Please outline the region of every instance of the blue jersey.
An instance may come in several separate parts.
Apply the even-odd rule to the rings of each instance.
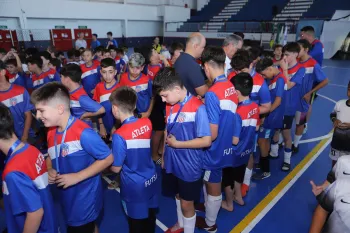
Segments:
[[[295,85],[291,88],[286,91],[285,95],[285,99],[284,104],[285,102],[285,111],[284,115],[289,116],[294,116],[297,110],[298,104],[300,102],[300,98],[302,90],[302,86],[303,80],[305,76],[305,68],[301,65],[298,62],[296,65],[290,68],[288,68],[289,81],[295,83]]]
[[[94,50],[101,45],[100,41],[96,40],[97,41],[92,41],[91,44],[91,49]]]
[[[30,111],[34,109],[34,107],[31,103],[30,101],[30,97],[28,93],[23,87],[12,84],[8,90],[6,91],[0,91],[0,102],[1,102],[9,108],[12,114],[15,124],[14,123],[15,133],[18,138],[22,138],[25,124],[25,113]],[[30,129],[29,134],[30,136],[34,136],[34,132]]]
[[[92,92],[95,88],[97,84],[101,81],[100,76],[100,70],[99,61],[94,60],[92,66],[88,67],[84,64],[80,65],[80,67],[82,71],[81,81],[84,88],[87,94],[92,98],[93,96]]]
[[[211,136],[210,127],[207,113],[205,107],[201,101],[190,95],[189,99],[180,110],[181,104],[180,102],[173,106],[168,105],[166,108],[166,113],[167,129],[168,135],[174,135],[178,141],[187,141],[206,136]],[[201,178],[202,174],[203,158],[208,151],[202,149],[204,148],[192,149],[176,149],[167,145],[165,146],[164,161],[164,166],[167,173],[171,173],[184,181],[191,182],[195,181]],[[178,115],[176,122],[174,122],[176,115]]]
[[[239,143],[233,146],[233,152],[234,156],[233,163],[233,167],[237,167],[248,163],[250,155],[254,150],[255,143],[256,127],[259,120],[259,106],[254,102],[250,100],[245,100],[247,101],[240,102],[237,109],[236,120],[235,128],[233,128],[234,136],[239,138]]]
[[[44,156],[33,146],[26,144],[25,146],[17,150],[7,160],[4,171],[2,175],[3,185],[4,203],[5,207],[7,228],[9,233],[18,233],[22,232],[25,224],[26,216],[27,212],[34,212],[42,208],[44,212],[38,231],[38,233],[57,233],[58,231],[55,214],[56,212],[54,208],[52,197],[48,185],[48,174]]]
[[[48,153],[52,161],[52,166],[58,173],[63,174],[77,173],[87,168],[97,160],[102,160],[108,157],[111,153],[110,149],[102,140],[100,136],[84,122],[78,119],[74,119],[67,129],[64,141],[62,143],[63,132],[57,132],[57,127],[49,129],[47,136],[48,148]],[[65,218],[69,226],[80,226],[96,220],[102,208],[103,202],[103,196],[101,178],[100,173],[66,189],[58,189]],[[57,159],[55,144],[55,137],[57,137],[57,150],[59,154]]]
[[[110,40],[107,41],[107,45],[108,47],[108,43],[111,42],[112,42],[115,47],[118,47],[118,44],[116,40],[114,39]]]
[[[320,66],[322,66],[324,55],[324,47],[321,41],[320,41],[316,39],[311,43],[312,47],[309,53],[309,55],[312,57],[317,61]]]
[[[7,73],[8,78],[10,83],[13,84],[15,84],[23,87],[26,88],[26,78],[24,74],[18,72],[18,73],[13,74]]]
[[[205,103],[209,121],[210,124],[218,125],[218,131],[217,138],[213,141],[211,146],[208,150],[209,153],[205,153],[203,161],[203,165],[204,169],[217,169],[232,166],[232,155],[231,151],[232,145],[232,131],[226,129],[231,129],[235,128],[234,123],[238,101],[238,97],[234,87],[231,82],[226,79],[223,74],[223,79],[215,81],[208,91],[205,96]]]
[[[126,65],[126,63],[124,59],[119,57],[116,57],[115,59],[116,65],[116,69],[118,74],[120,74],[123,70],[124,72],[124,68]]]
[[[121,175],[121,199],[127,202],[147,202],[152,196],[156,195],[157,190],[156,185],[157,179],[158,179],[154,164],[152,160],[151,149],[150,143],[152,134],[152,124],[148,118],[139,119],[132,117],[123,122],[121,127],[113,134],[113,144],[112,148],[114,159],[113,166],[122,167],[120,177]]]
[[[27,88],[32,89],[37,89],[47,83],[55,81],[60,82],[60,75],[53,69],[49,69],[48,71],[44,72],[43,71],[40,75],[34,74],[33,73],[30,77],[31,81],[30,83],[27,83]]]
[[[278,73],[274,78],[270,80],[269,85],[270,94],[271,98],[271,103],[273,104],[277,96],[281,98],[281,103],[274,111],[269,113],[269,115],[265,118],[263,126],[268,129],[281,129],[283,124],[283,118],[284,114],[285,106],[284,102],[285,92],[287,88],[286,83],[286,79],[282,73]]]

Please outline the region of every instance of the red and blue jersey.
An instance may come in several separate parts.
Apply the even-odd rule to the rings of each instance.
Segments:
[[[47,135],[48,153],[52,161],[52,165],[55,170],[61,174],[67,174],[80,172],[93,164],[97,160],[102,160],[108,157],[111,153],[111,151],[98,134],[85,123],[78,119],[74,119],[67,129],[64,142],[62,142],[63,132],[58,132],[56,127],[50,128]],[[96,220],[102,208],[103,202],[103,196],[101,178],[99,173],[77,184],[66,189],[59,189],[61,203],[63,207],[64,215],[69,226],[80,226]],[[57,137],[57,150],[60,155],[56,156],[55,141],[55,137]]]
[[[34,90],[37,89],[47,83],[55,81],[60,82],[60,77],[58,73],[53,69],[49,69],[48,71],[44,72],[43,71],[40,75],[34,74],[32,74],[30,78],[31,78],[31,84],[28,86],[27,84],[27,88],[34,89]]]
[[[15,133],[18,138],[22,137],[25,124],[25,113],[30,111],[34,109],[34,106],[31,104],[29,95],[25,88],[22,87],[14,84],[11,84],[10,88],[6,91],[0,91],[0,102],[1,102],[9,108],[12,114],[15,124],[14,123]],[[34,137],[34,132],[30,129],[30,135]]]
[[[123,71],[124,71],[126,64],[125,60],[122,58],[117,56],[115,59],[116,65],[116,69],[118,74],[119,74]]]
[[[72,115],[77,118],[80,119],[83,114],[87,112],[96,112],[103,106],[90,98],[87,94],[82,86],[79,87],[79,88],[71,92],[70,93],[70,107]],[[88,123],[91,127],[91,121],[87,121],[86,123]]]
[[[58,229],[56,221],[54,205],[48,184],[48,173],[44,156],[34,147],[26,143],[25,146],[14,152],[7,160],[4,171],[2,175],[3,184],[2,188],[6,215],[6,220],[8,232],[23,232],[27,214],[29,212],[34,212],[42,208],[44,212],[38,231],[38,233],[57,233]]]
[[[305,94],[312,90],[314,82],[315,83],[319,83],[326,79],[327,78],[325,74],[322,70],[320,65],[319,65],[315,59],[311,58],[303,62],[300,62],[300,65],[304,67],[306,71],[302,86],[302,93],[300,93],[306,95]],[[298,106],[298,111],[305,112],[307,112],[309,108],[309,105],[302,96],[301,101]]]
[[[168,135],[174,135],[178,141],[187,141],[206,136],[211,136],[210,126],[207,113],[204,104],[199,100],[191,95],[186,103],[179,103],[173,106],[167,105],[166,110],[166,118]],[[192,182],[200,179],[202,175],[203,159],[205,155],[208,151],[202,148],[194,149],[178,149],[165,145],[164,162],[164,166],[167,173],[171,173],[181,179],[188,182]],[[178,116],[175,123],[174,122],[176,115]],[[179,113],[182,104],[184,105]]]
[[[300,102],[300,100],[302,93],[302,86],[303,80],[305,76],[305,68],[301,65],[298,63],[292,67],[288,68],[288,72],[289,78],[288,76],[289,81],[295,83],[295,85],[291,88],[286,91],[285,96],[285,102],[284,100],[285,106],[285,115],[288,116],[294,116],[297,110],[298,102]]]
[[[109,102],[109,98],[112,92],[120,86],[117,82],[112,86],[113,87],[107,88],[105,82],[101,82],[96,86],[93,98],[96,102],[100,103],[105,109],[105,112],[102,116],[102,120],[105,127],[107,131],[107,133],[110,133],[115,123],[115,119],[112,112],[112,105],[110,101]]]
[[[120,80],[120,86],[126,86],[130,87],[136,91],[137,95],[137,99],[136,110],[140,113],[147,112],[149,108],[152,96],[153,95],[152,90],[152,82],[150,78],[148,76],[141,73],[139,77],[135,80],[131,80],[129,74],[130,73],[125,73],[121,75]]]
[[[207,92],[205,96],[205,104],[210,125],[211,124],[218,125],[218,135],[214,142],[213,140],[211,147],[208,150],[209,153],[205,153],[203,160],[203,165],[204,169],[218,169],[226,167],[232,166],[232,152],[231,154],[233,131],[228,129],[234,129],[236,125],[234,125],[237,106],[238,104],[238,97],[235,89],[231,82],[226,79],[223,74],[223,79],[217,79]]]
[[[9,81],[11,84],[15,84],[23,87],[26,88],[26,77],[22,74],[18,72],[19,73],[10,74],[12,73],[7,73],[6,76],[8,77]]]
[[[250,100],[246,100],[239,103],[237,110],[237,124],[235,124],[234,132],[235,136],[239,138],[239,143],[233,147],[234,152],[233,167],[237,167],[248,163],[250,155],[254,150],[255,143],[256,127],[259,120],[259,106],[254,102]]]
[[[162,67],[162,65],[160,64],[154,65],[150,65],[150,63],[147,67],[147,74],[152,81],[153,81],[156,75]]]
[[[282,60],[282,55],[281,57],[278,61],[274,56],[272,59],[272,60],[274,64]]]
[[[90,97],[94,96],[93,95],[92,92],[95,88],[97,84],[101,81],[100,76],[100,70],[99,61],[94,60],[92,66],[88,67],[87,68],[86,64],[81,64],[80,67],[82,71],[82,77],[81,75],[82,84],[85,90]]]
[[[269,113],[269,115],[265,118],[263,126],[268,129],[278,129],[282,128],[283,123],[283,119],[285,108],[284,100],[285,94],[285,92],[287,88],[286,79],[284,75],[281,72],[271,79],[268,86],[270,91],[271,103],[273,104],[277,96],[281,98],[281,103],[274,111]]]
[[[147,118],[138,119],[134,117],[130,117],[123,122],[121,127],[113,133],[112,142],[113,140],[112,150],[114,158],[113,166],[122,167],[120,177],[121,175],[121,197],[123,201],[130,202],[148,202],[149,199],[156,194],[157,189],[156,187],[157,175],[154,164],[152,160],[151,149],[150,143],[152,134],[152,125],[149,119]]]
[[[315,59],[320,66],[322,66],[324,55],[324,47],[321,41],[316,39],[311,43],[311,50],[309,51],[309,55]]]

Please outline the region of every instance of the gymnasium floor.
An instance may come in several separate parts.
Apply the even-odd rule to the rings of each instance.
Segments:
[[[334,61],[326,60],[323,65],[323,69],[329,78],[330,84],[319,92],[319,96],[314,103],[311,120],[308,125],[308,130],[302,139],[299,152],[292,157],[292,170],[288,173],[281,171],[283,152],[281,148],[279,158],[271,161],[271,178],[257,182],[253,181],[249,192],[245,199],[246,205],[242,207],[236,205],[232,213],[221,209],[217,220],[218,228],[218,233],[237,232],[270,233],[307,233],[314,209],[317,203],[311,191],[310,179],[320,184],[325,178],[330,168],[331,161],[328,156],[332,125],[329,119],[329,114],[333,109],[335,101],[346,98],[347,85],[350,79],[350,61]],[[106,188],[104,192],[104,210],[99,222],[101,233],[128,233],[128,228],[126,218],[121,206],[120,197],[118,190],[110,190]],[[176,212],[175,201],[169,198],[161,197],[157,223],[157,233],[163,232],[176,222]],[[0,228],[4,228],[4,213],[0,212]],[[60,233],[65,233],[64,227]],[[196,213],[200,216],[204,213]],[[63,222],[62,216],[59,222]],[[197,230],[195,232],[205,232]]]

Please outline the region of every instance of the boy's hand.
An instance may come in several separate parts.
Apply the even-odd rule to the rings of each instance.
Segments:
[[[344,124],[338,119],[336,119],[333,123],[334,128],[335,128],[339,127],[340,128],[339,126],[342,124]]]
[[[177,141],[175,136],[174,135],[170,135],[166,138],[166,142],[168,146],[175,148],[177,148],[178,141]]]
[[[28,135],[23,135],[21,139],[22,142],[26,143],[28,139]]]
[[[102,138],[106,138],[107,134],[106,130],[103,124],[100,124],[100,128],[99,133]]]
[[[341,123],[336,126],[341,129],[346,129],[350,128],[350,123]]]
[[[312,187],[312,191],[315,196],[317,196],[324,190],[323,186],[316,186],[316,184],[312,181],[310,181],[310,183]]]
[[[56,182],[57,186],[59,187],[63,187],[65,189],[71,186],[73,186],[81,181],[80,178],[77,173],[69,173],[71,174],[57,175]]]
[[[280,61],[280,67],[283,71],[288,69],[288,66],[286,61],[283,57]]]
[[[52,168],[50,169],[48,169],[48,176],[49,184],[54,184],[56,180],[57,174],[56,170]]]
[[[304,95],[303,98],[307,103],[310,103],[311,97],[311,93],[308,93]]]

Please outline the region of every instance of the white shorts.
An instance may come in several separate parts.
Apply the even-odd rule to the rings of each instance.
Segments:
[[[330,152],[329,157],[332,159],[330,160],[337,161],[339,157],[347,155],[350,155],[350,152],[348,151],[343,151],[337,150],[331,147],[331,148]]]

